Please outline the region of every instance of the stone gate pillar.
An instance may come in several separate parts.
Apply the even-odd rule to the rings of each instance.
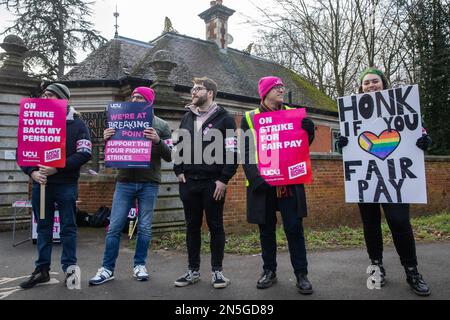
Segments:
[[[20,99],[37,93],[39,86],[39,81],[28,76],[24,69],[23,61],[28,50],[21,38],[13,35],[8,35],[0,45],[4,52],[0,53],[3,57],[0,69],[0,229],[7,229],[11,226],[12,220],[12,203],[17,200],[28,199],[28,177],[22,173],[16,162],[18,115]],[[28,221],[21,221],[24,223]]]

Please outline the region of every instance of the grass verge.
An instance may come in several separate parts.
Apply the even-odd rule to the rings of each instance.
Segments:
[[[326,230],[316,230],[309,228],[305,228],[305,233],[307,248],[316,250],[361,247],[365,246],[364,238],[362,228],[351,228],[346,226],[342,226],[337,228]],[[444,212],[436,215],[412,218],[411,221],[413,228],[416,242],[450,241],[450,213]],[[250,231],[243,234],[229,234],[226,241],[225,252],[231,254],[241,254],[243,255],[260,253],[259,235],[258,231]],[[152,250],[186,251],[185,236],[184,232],[173,232],[160,235],[152,241]],[[281,225],[276,230],[278,249],[280,251],[287,251],[287,240]],[[392,237],[386,222],[382,222],[382,228],[384,240],[384,244],[388,245],[392,243]],[[207,232],[202,234],[202,246],[201,251],[206,254],[210,253],[209,242],[209,237]],[[130,246],[134,248],[135,240],[130,240]]]

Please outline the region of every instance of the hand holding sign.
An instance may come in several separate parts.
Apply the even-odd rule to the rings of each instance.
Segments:
[[[105,129],[103,134],[104,138],[105,141],[109,140],[115,133],[115,129],[113,128],[108,128],[106,129]]]
[[[50,176],[55,174],[57,173],[57,169],[56,168],[40,165],[39,166],[39,172],[46,176]]]
[[[155,129],[151,127],[152,128],[146,128],[144,131],[144,137],[150,140],[154,143],[157,144],[160,142],[160,138],[158,134]]]
[[[31,177],[34,181],[42,185],[47,183],[47,176],[39,171],[37,170],[32,172]]]

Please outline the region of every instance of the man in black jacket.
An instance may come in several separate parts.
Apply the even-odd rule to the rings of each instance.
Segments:
[[[78,194],[78,181],[81,166],[88,162],[91,158],[92,145],[90,139],[88,128],[72,107],[68,106],[66,118],[66,164],[64,168],[56,168],[40,165],[36,167],[21,167],[22,171],[31,177],[33,181],[32,190],[32,203],[33,211],[37,224],[37,240],[38,258],[35,262],[35,270],[27,280],[19,285],[25,289],[30,288],[39,283],[49,282],[50,278],[49,274],[51,259],[53,236],[53,227],[55,207],[56,202],[59,213],[60,223],[60,237],[63,249],[61,259],[62,268],[65,274],[69,266],[75,266],[77,262],[76,253],[77,230],[76,219],[76,201]],[[54,83],[46,87],[41,98],[70,100],[70,91],[64,84]],[[40,184],[46,185],[45,211],[45,219],[40,219]],[[66,278],[71,274],[66,274]]]
[[[282,186],[270,186],[259,173],[256,157],[256,142],[252,139],[246,141],[244,151],[243,167],[247,180],[247,219],[249,223],[258,224],[259,228],[263,263],[263,272],[257,283],[257,289],[264,289],[270,287],[277,281],[276,272],[277,265],[276,258],[277,247],[276,242],[276,211],[280,210],[283,223],[283,227],[287,238],[291,261],[297,280],[296,284],[300,293],[310,295],[313,291],[312,286],[307,277],[308,267],[302,219],[307,216],[306,197],[303,184]],[[264,77],[259,80],[259,94],[261,98],[261,105],[256,109],[246,112],[241,122],[241,128],[244,133],[254,129],[253,122],[254,115],[259,113],[290,109],[283,104],[284,100],[285,89],[282,79],[275,77]],[[302,121],[302,127],[308,134],[310,145],[314,138],[314,123],[309,119],[305,117]]]
[[[186,238],[189,264],[188,271],[174,282],[175,286],[182,287],[200,281],[200,264],[201,229],[204,210],[211,237],[210,245],[211,251],[212,283],[214,288],[224,288],[231,282],[222,274],[222,263],[224,255],[225,237],[223,222],[223,210],[227,183],[237,171],[237,150],[235,132],[236,126],[233,117],[223,108],[219,106],[214,102],[217,92],[217,85],[211,78],[194,78],[194,86],[191,91],[192,103],[186,107],[188,111],[181,120],[177,148],[180,158],[175,160],[174,170],[179,182],[180,197],[183,203],[186,222]],[[213,145],[218,143],[220,147],[211,154],[207,154]]]

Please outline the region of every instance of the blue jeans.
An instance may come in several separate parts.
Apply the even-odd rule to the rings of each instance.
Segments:
[[[145,183],[129,183],[117,182],[113,199],[112,209],[110,217],[110,223],[106,237],[105,244],[105,248],[103,262],[103,267],[114,272],[116,260],[118,256],[121,233],[126,224],[129,211],[134,205],[134,199],[138,200],[137,240],[134,259],[134,266],[139,265],[145,265],[148,249],[152,235],[152,221],[153,213],[156,202],[159,187],[157,184],[149,182]]]
[[[46,187],[45,219],[40,220],[40,185],[33,182],[32,193],[32,204],[33,210],[37,223],[37,240],[38,258],[35,262],[36,268],[46,269],[50,269],[53,239],[53,227],[55,207],[55,202],[58,206],[60,221],[60,238],[62,245],[61,265],[64,273],[69,266],[77,264],[76,251],[77,232],[76,217],[76,201],[78,194],[78,184],[48,184]]]

